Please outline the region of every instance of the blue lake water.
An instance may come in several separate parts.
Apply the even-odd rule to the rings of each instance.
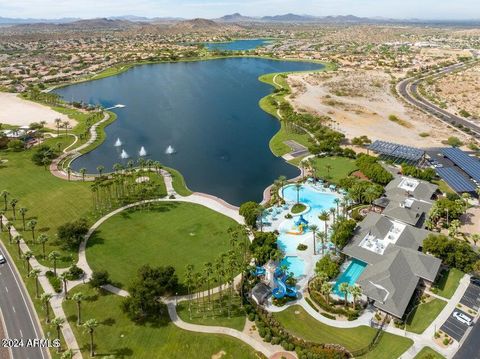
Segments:
[[[208,42],[202,43],[208,50],[233,51],[243,51],[252,50],[256,48],[264,45],[271,41],[263,39],[248,39],[246,40],[237,40],[229,42],[216,43],[212,42]]]
[[[137,159],[141,145],[145,147],[149,158],[160,161],[164,165],[175,168],[183,174],[190,189],[215,195],[237,205],[248,200],[261,201],[264,188],[281,175],[292,177],[299,175],[299,170],[273,155],[267,145],[280,126],[279,121],[261,110],[258,104],[259,100],[273,91],[271,86],[258,81],[259,75],[275,72],[318,70],[322,65],[312,63],[281,61],[253,58],[231,58],[208,61],[169,63],[137,66],[119,75],[99,80],[72,85],[54,91],[69,101],[73,100],[110,107],[116,104],[125,104],[125,108],[114,110],[118,117],[106,130],[107,136],[106,141],[94,150],[74,161],[72,167],[77,170],[83,167],[95,174],[97,165],[104,165],[108,171],[114,163],[127,163],[120,158],[120,150],[125,150],[132,159]],[[168,146],[173,146],[177,153],[169,155],[164,152]],[[113,147],[117,137],[124,143],[121,147]]]

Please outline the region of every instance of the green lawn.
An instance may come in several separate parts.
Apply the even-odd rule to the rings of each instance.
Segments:
[[[73,289],[71,294],[79,291],[90,298],[82,303],[82,313],[83,321],[94,318],[101,324],[94,333],[97,357],[108,356],[123,358],[148,359],[164,358],[175,359],[201,358],[210,359],[214,355],[222,351],[226,352],[221,358],[232,358],[251,359],[255,358],[254,350],[242,342],[233,338],[219,335],[195,333],[179,329],[167,319],[162,323],[156,323],[141,325],[135,324],[128,319],[120,309],[122,298],[118,296],[104,292],[98,293],[86,285],[82,285]],[[82,327],[76,325],[77,314],[76,305],[72,300],[64,302],[63,307],[85,357],[89,357],[88,350],[89,338]]]
[[[166,170],[171,174],[172,178],[172,185],[174,189],[179,195],[184,196],[188,196],[192,194],[192,190],[191,192],[186,185],[184,178],[181,173],[176,170],[172,168],[165,167],[165,171]]]
[[[356,170],[358,170],[353,159],[342,157],[323,157],[321,158],[314,158],[314,166],[316,170],[316,175],[320,178],[328,179],[330,181],[337,184],[339,180],[346,177]],[[330,169],[326,168],[330,165]]]
[[[455,292],[459,284],[459,282],[464,275],[464,273],[459,270],[455,268],[451,268],[445,272],[443,272],[437,281],[432,289],[432,291],[441,296],[450,299]]]
[[[427,328],[443,309],[447,303],[439,299],[433,299],[432,301],[419,305],[410,316],[406,326],[408,331],[420,334],[424,332],[426,328]]]
[[[357,350],[367,347],[375,335],[376,330],[366,326],[345,329],[328,326],[316,320],[312,317],[299,306],[293,306],[285,310],[274,315],[290,333],[299,337],[318,343],[339,344],[346,347],[349,350]],[[364,357],[381,359],[388,358],[397,358],[413,344],[412,340],[394,335],[389,333],[384,333],[380,341],[374,349]],[[299,315],[294,313],[299,311]]]
[[[219,254],[227,252],[229,248],[229,236],[226,229],[237,224],[234,220],[200,205],[177,202],[157,204],[152,210],[131,210],[120,213],[107,220],[89,240],[87,246],[87,259],[93,269],[98,270],[104,269],[108,270],[113,280],[124,286],[128,285],[140,266],[146,264],[161,266],[170,265],[175,267],[180,280],[183,280],[184,271],[187,264],[194,264],[196,270],[200,270],[207,261],[213,262]]]
[[[444,357],[430,347],[424,347],[415,357],[415,359],[443,359]]]
[[[208,296],[201,298],[196,298],[190,302],[191,316],[189,314],[189,301],[179,302],[177,308],[177,312],[179,316],[183,321],[201,325],[229,327],[237,330],[242,331],[245,325],[246,317],[245,311],[240,307],[240,297],[235,295],[232,299],[230,311],[230,318],[228,315],[228,309],[229,297],[226,292],[222,297],[222,301],[220,302],[218,294],[211,296],[211,304],[208,303]]]

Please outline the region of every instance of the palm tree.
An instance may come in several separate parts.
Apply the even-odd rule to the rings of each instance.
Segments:
[[[348,282],[344,282],[339,285],[339,291],[343,293],[344,293],[345,307],[347,307],[348,301],[349,286]]]
[[[357,296],[358,297],[362,295],[362,291],[360,287],[356,285],[353,285],[349,287],[349,291],[353,298],[353,304],[352,302],[353,309],[355,309],[356,303]]]
[[[12,227],[13,227],[11,223],[8,222],[6,225],[7,230],[9,235],[9,243],[12,244]]]
[[[324,210],[325,211],[322,211],[318,217],[321,221],[324,221],[324,230],[325,236],[327,236],[328,226],[328,224],[327,223],[330,217],[328,212]]]
[[[69,164],[67,167],[67,176],[69,182],[71,178],[71,168]]]
[[[211,306],[210,284],[210,282],[211,276],[213,272],[213,266],[211,262],[207,262],[204,266],[204,275],[206,280],[208,297],[208,301],[210,306]]]
[[[68,134],[68,129],[70,124],[69,121],[63,121],[62,123],[62,127],[64,127],[65,131],[65,136],[69,135]]]
[[[77,325],[79,325],[79,327],[82,323],[81,318],[81,302],[86,299],[83,293],[79,292],[73,294],[72,299],[76,304],[77,306]]]
[[[23,258],[25,259],[27,267],[27,272],[30,272],[30,259],[34,257],[33,252],[29,250],[24,253]]]
[[[312,232],[313,238],[313,253],[315,256],[316,252],[316,235],[318,231],[318,226],[314,224],[313,224],[309,226],[309,228]]]
[[[43,257],[44,259],[46,255],[45,252],[45,246],[47,241],[48,243],[49,238],[46,234],[42,233],[38,238],[37,240],[42,246],[42,251]]]
[[[5,215],[6,214],[2,211],[0,211],[0,233],[3,232],[3,220],[4,216],[6,219]]]
[[[60,331],[63,326],[64,322],[65,324],[65,320],[64,318],[56,317],[51,321],[51,325],[56,329],[57,335],[57,339],[59,342],[60,338]],[[57,349],[57,353],[61,350],[60,346],[58,346]]]
[[[332,168],[332,166],[328,164],[325,166],[325,167],[327,171],[327,178],[330,179],[330,171]]]
[[[370,210],[373,206],[373,201],[378,197],[378,193],[377,192],[373,186],[371,186],[366,189],[363,194],[363,198],[370,206]]]
[[[57,274],[56,268],[57,261],[61,256],[61,254],[60,253],[56,251],[49,252],[48,259],[53,262],[53,270],[55,277]]]
[[[41,272],[39,269],[32,269],[28,274],[29,277],[34,278],[35,282],[36,295],[35,296],[37,299],[39,296],[39,283],[38,278]]]
[[[83,325],[86,331],[90,336],[90,353],[91,357],[95,357],[94,346],[94,339],[93,341],[94,336],[94,332],[96,328],[97,328],[99,324],[97,320],[95,319],[88,319]]]
[[[332,208],[329,209],[329,211],[333,218],[333,223],[337,222],[336,221],[336,217],[335,215],[336,213],[336,209],[332,207]]]
[[[302,188],[302,184],[297,182],[296,184],[295,182],[295,186],[297,195],[297,199],[296,203],[298,204],[300,203],[299,198],[300,189]]]
[[[188,302],[189,308],[189,315],[191,321],[191,303],[192,299],[190,295],[191,293],[191,287],[193,283],[193,277],[194,265],[190,264],[186,266],[185,279],[185,284],[187,287],[187,295],[189,298]]]
[[[317,233],[319,240],[320,238],[322,253],[323,256],[325,253],[325,242],[327,238],[325,232],[319,232]]]
[[[70,349],[66,350],[66,351],[62,353],[61,358],[62,359],[72,359],[74,355],[74,352]]]
[[[475,246],[477,245],[477,243],[480,239],[480,234],[476,233],[474,234],[472,234],[470,238],[471,238]]]
[[[23,230],[24,232],[26,227],[25,222],[25,217],[26,213],[28,210],[27,208],[23,207],[22,206],[19,210],[19,214],[20,213],[22,217],[23,226]]]
[[[69,275],[68,272],[64,272],[60,274],[59,277],[62,281],[63,282],[64,292],[65,298],[68,299],[68,291],[67,284]]]
[[[265,209],[262,205],[259,204],[256,209],[255,212],[257,216],[258,219],[259,217],[260,225],[260,231],[263,232],[263,213]]]
[[[59,132],[61,125],[62,120],[59,118],[57,118],[54,120],[56,125],[57,131],[57,137],[59,134]]]
[[[279,176],[278,181],[281,187],[281,191],[282,199],[284,199],[284,189],[287,179],[285,176]]]
[[[51,293],[43,293],[40,298],[41,301],[44,307],[46,315],[46,322],[49,323],[50,323],[50,315],[49,317],[50,310],[50,306],[49,306],[52,295]]]
[[[14,198],[10,200],[10,206],[12,207],[13,215],[14,220],[16,220],[16,205],[18,202],[18,200]]]
[[[101,166],[97,166],[97,170],[100,176],[101,177],[104,170],[105,169],[103,165],[99,165]]]
[[[18,256],[20,259],[21,257],[21,246],[20,248],[21,241],[24,239],[19,235],[18,235],[14,238],[13,242],[17,244]]]
[[[334,202],[336,205],[336,210],[337,216],[340,216],[339,206],[341,201],[339,198],[335,198],[334,201]]]
[[[4,200],[4,211],[7,211],[7,205],[8,197],[10,194],[7,190],[3,190],[0,195]]]
[[[321,292],[324,296],[327,303],[327,305],[329,305],[330,295],[332,291],[333,287],[333,285],[332,284],[328,282],[324,282],[321,287]]]
[[[87,168],[81,168],[79,171],[82,177],[82,181],[85,181],[86,169]]]
[[[467,212],[469,204],[469,200],[471,199],[471,195],[470,194],[465,192],[464,194],[463,192],[461,196],[464,201],[465,205],[465,213]]]
[[[27,227],[31,230],[32,234],[32,240],[35,241],[35,228],[37,224],[37,221],[35,219],[31,219],[31,220],[27,222]]]

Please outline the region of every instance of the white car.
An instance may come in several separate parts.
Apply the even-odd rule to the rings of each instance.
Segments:
[[[0,264],[2,264],[6,263],[6,261],[5,257],[1,254],[0,255]]]
[[[460,312],[454,312],[453,315],[454,319],[455,318],[462,323],[467,325],[470,326],[472,325],[472,319],[466,315]]]

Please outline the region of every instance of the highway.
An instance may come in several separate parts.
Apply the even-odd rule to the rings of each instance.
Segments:
[[[35,316],[35,311],[22,284],[21,279],[15,269],[10,257],[6,252],[2,243],[0,249],[7,259],[6,264],[0,264],[0,309],[3,316],[5,327],[5,336],[10,339],[23,339],[25,346],[28,339],[44,339]],[[14,359],[46,359],[50,358],[48,349],[20,347],[10,349]]]
[[[419,84],[428,76],[417,79],[411,78],[401,81],[397,86],[397,91],[405,100],[414,106],[450,125],[454,123],[460,124],[466,128],[468,128],[473,132],[469,133],[475,138],[480,139],[480,126],[466,119],[451,113],[437,106],[421,96],[418,90]],[[449,66],[437,72],[434,76],[437,77],[462,68],[467,66],[471,63],[462,63]]]

